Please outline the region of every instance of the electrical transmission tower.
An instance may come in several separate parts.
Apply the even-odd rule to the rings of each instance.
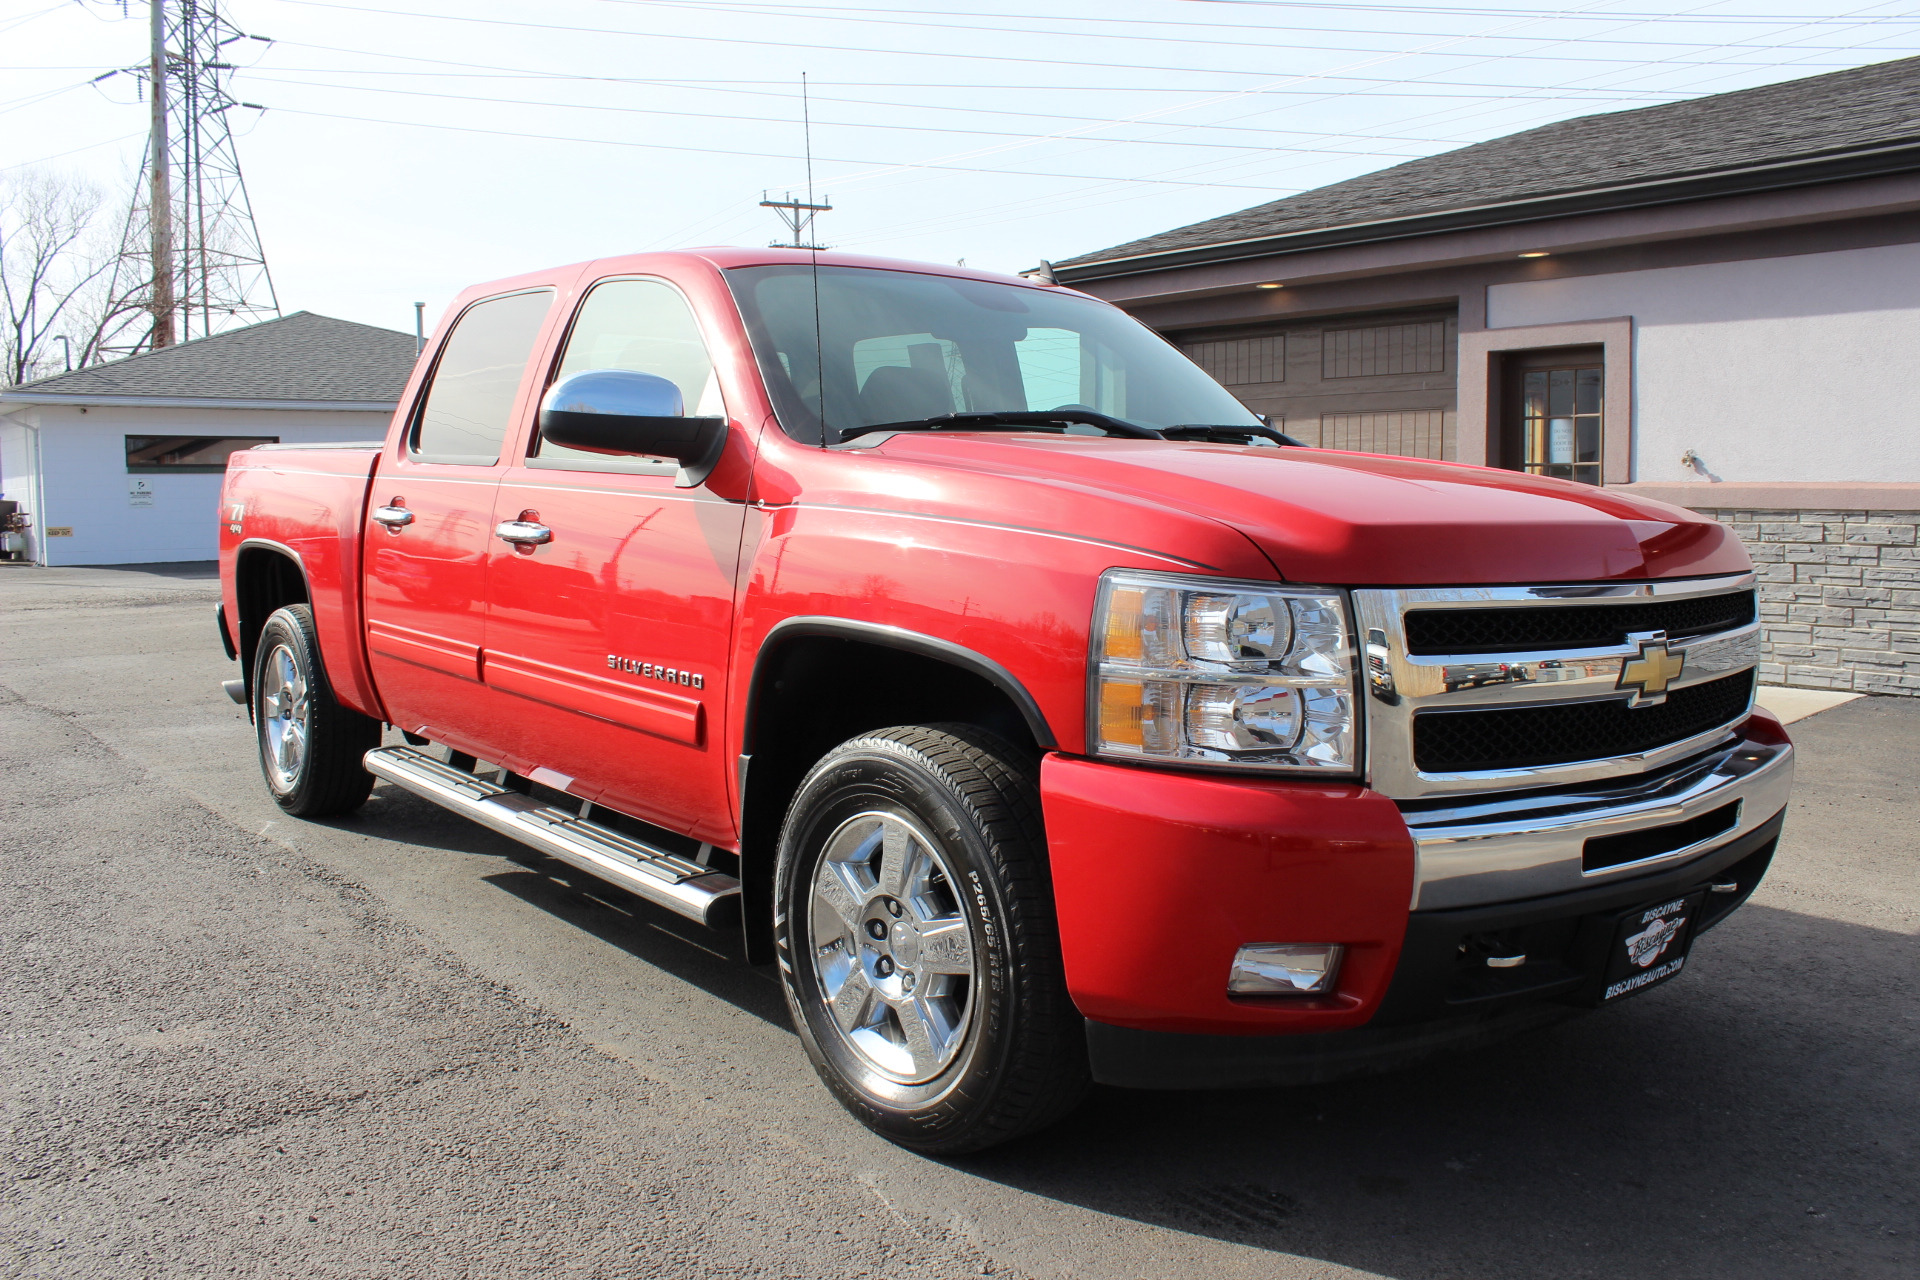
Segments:
[[[265,109],[235,100],[225,87],[234,67],[224,53],[233,43],[266,38],[246,35],[220,15],[217,0],[150,0],[150,55],[147,64],[125,70],[140,79],[150,111],[150,129],[140,176],[125,225],[112,293],[122,311],[122,323],[104,349],[115,355],[155,349],[279,315],[279,307],[244,183],[229,118],[234,109]]]

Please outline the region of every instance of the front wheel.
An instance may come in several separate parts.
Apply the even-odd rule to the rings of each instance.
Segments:
[[[1054,1122],[1079,1102],[1088,1084],[1083,1033],[1062,976],[1033,764],[1010,744],[970,725],[889,728],[849,740],[824,758],[802,783],[786,816],[776,871],[776,938],[788,1006],[815,1069],[846,1109],[882,1136],[918,1151],[949,1156],[996,1145]]]
[[[375,780],[362,764],[365,753],[380,744],[380,722],[337,702],[325,675],[310,606],[299,604],[281,608],[268,618],[258,639],[253,678],[253,708],[263,774],[276,803],[289,814],[311,819],[354,810],[366,801]]]

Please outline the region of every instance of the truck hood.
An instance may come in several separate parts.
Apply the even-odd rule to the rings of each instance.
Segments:
[[[1243,533],[1265,553],[1284,579],[1347,585],[1418,585],[1594,581],[1746,572],[1752,564],[1736,538],[1718,522],[1676,506],[1586,485],[1489,468],[1338,451],[1032,435],[900,434],[880,445],[886,456],[1130,495],[1181,511],[1204,514]]]

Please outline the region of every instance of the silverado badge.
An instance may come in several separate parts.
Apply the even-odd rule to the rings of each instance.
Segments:
[[[1616,687],[1633,692],[1628,706],[1636,708],[1664,703],[1669,685],[1679,678],[1684,667],[1685,653],[1669,650],[1665,631],[1630,634],[1627,638],[1630,643],[1638,643],[1638,656],[1623,660]]]

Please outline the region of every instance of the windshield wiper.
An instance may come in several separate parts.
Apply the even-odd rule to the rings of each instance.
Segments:
[[[839,428],[839,442],[844,443],[863,435],[885,431],[978,430],[1052,428],[1063,429],[1073,424],[1099,427],[1110,435],[1134,438],[1157,439],[1166,438],[1158,430],[1092,410],[1062,409],[1046,411],[1015,411],[955,412],[909,421]]]
[[[1164,438],[1175,439],[1231,440],[1237,437],[1241,442],[1250,443],[1255,437],[1270,440],[1277,445],[1305,447],[1304,442],[1264,424],[1183,424],[1160,429]]]

